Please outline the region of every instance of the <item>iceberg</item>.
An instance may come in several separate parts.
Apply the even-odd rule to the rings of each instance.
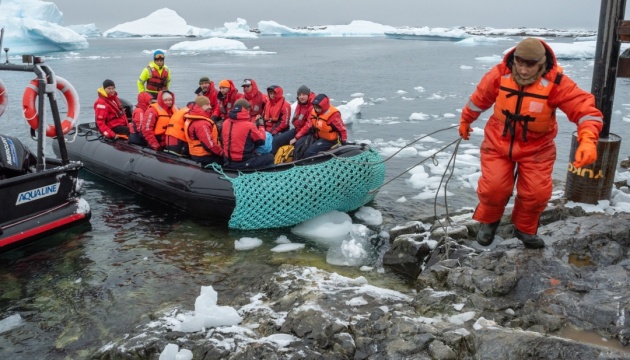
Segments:
[[[274,36],[318,36],[341,37],[361,37],[384,36],[384,32],[395,31],[395,27],[380,24],[369,21],[359,20],[355,20],[347,25],[332,25],[294,29],[278,23],[274,21],[260,21],[258,24],[258,29],[261,35]]]
[[[385,32],[385,36],[389,38],[400,39],[434,40],[454,41],[458,41],[472,36],[464,30],[460,28],[442,28],[438,27],[434,28],[430,28],[425,26],[426,27],[414,28],[403,28]]]
[[[112,38],[135,37],[151,36],[152,37],[179,36],[200,37],[204,32],[208,32],[211,30],[195,27],[187,24],[186,20],[179,16],[175,11],[168,8],[163,8],[155,11],[146,17],[133,21],[120,24],[104,32],[102,36]]]
[[[54,3],[35,0],[2,0],[0,4],[0,25],[5,29],[2,47],[9,48],[12,54],[29,53],[36,53],[84,49],[90,46],[85,38],[70,28],[62,26],[63,15]]]
[[[94,23],[90,23],[92,24],[72,25],[66,26],[70,29],[81,35],[86,38],[100,38],[102,35],[101,31],[98,29]]]

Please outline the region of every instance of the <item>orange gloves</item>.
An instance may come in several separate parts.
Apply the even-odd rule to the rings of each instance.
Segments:
[[[591,164],[597,160],[597,142],[598,136],[591,131],[587,130],[582,130],[578,132],[578,137],[579,145],[575,153],[575,160],[573,164],[576,168],[580,168]]]
[[[463,120],[460,120],[459,131],[459,136],[465,140],[469,140],[470,133],[474,130],[470,127],[470,124]]]

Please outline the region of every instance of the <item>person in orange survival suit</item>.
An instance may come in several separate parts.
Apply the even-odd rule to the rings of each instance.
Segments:
[[[563,111],[571,121],[577,124],[579,146],[576,151],[573,165],[578,168],[591,164],[597,160],[597,143],[603,124],[603,115],[595,106],[594,96],[578,87],[576,83],[563,73],[551,48],[544,41],[527,37],[505,55],[503,61],[484,75],[462,112],[459,129],[460,136],[465,140],[470,139],[471,123],[494,104],[494,110],[484,129],[484,139],[481,145],[481,173],[477,191],[479,202],[472,218],[481,223],[475,240],[485,247],[492,243],[506,205],[512,193],[515,181],[517,193],[511,218],[514,225],[514,235],[528,248],[543,248],[546,244],[537,234],[539,218],[551,197],[553,164],[556,158],[555,138],[557,134],[556,109]]]

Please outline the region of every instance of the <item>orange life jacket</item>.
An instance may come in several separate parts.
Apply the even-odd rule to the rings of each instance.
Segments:
[[[161,72],[156,68],[151,66],[147,66],[150,76],[150,78],[146,80],[146,85],[145,90],[153,92],[157,92],[161,90],[165,90],[167,85],[169,72],[167,68],[163,67]]]
[[[329,125],[328,121],[331,116],[335,113],[339,112],[334,106],[330,105],[326,112],[322,114],[318,114],[313,110],[311,114],[311,121],[313,126],[316,130],[317,137],[323,139],[331,141],[337,140],[339,138],[339,134],[334,128]]]
[[[171,116],[165,132],[165,135],[174,137],[178,139],[183,141],[187,141],[185,134],[184,124],[185,122],[185,115],[191,110],[187,107],[185,107],[173,113],[173,115]]]
[[[494,108],[494,118],[505,123],[506,129],[514,126],[514,122],[520,122],[524,129],[535,132],[544,133],[552,131],[556,123],[556,117],[555,108],[550,106],[548,100],[549,95],[556,83],[558,83],[563,74],[559,73],[554,82],[541,76],[537,81],[532,84],[522,87],[515,82],[511,74],[506,75],[501,78],[499,91]]]
[[[194,139],[190,138],[188,130],[190,125],[192,121],[197,121],[204,120],[210,122],[212,126],[212,135],[211,133],[212,140],[215,144],[219,144],[219,137],[217,128],[214,122],[209,118],[201,116],[189,114],[185,115],[184,132],[186,140],[189,145],[189,154],[192,156],[196,156],[201,157],[213,154],[205,149],[199,139]]]
[[[167,128],[169,124],[171,116],[169,116],[168,112],[164,109],[157,103],[149,105],[156,110],[157,114],[156,124],[154,132],[156,136],[165,134]]]

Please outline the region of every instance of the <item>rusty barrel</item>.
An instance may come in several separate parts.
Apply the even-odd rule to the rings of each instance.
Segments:
[[[611,133],[608,138],[600,138],[597,145],[598,158],[593,164],[579,168],[574,167],[572,164],[575,158],[575,152],[579,144],[577,137],[577,132],[573,132],[572,141],[565,188],[565,197],[570,201],[592,204],[597,204],[599,200],[609,200],[614,181],[621,141],[619,136]]]

